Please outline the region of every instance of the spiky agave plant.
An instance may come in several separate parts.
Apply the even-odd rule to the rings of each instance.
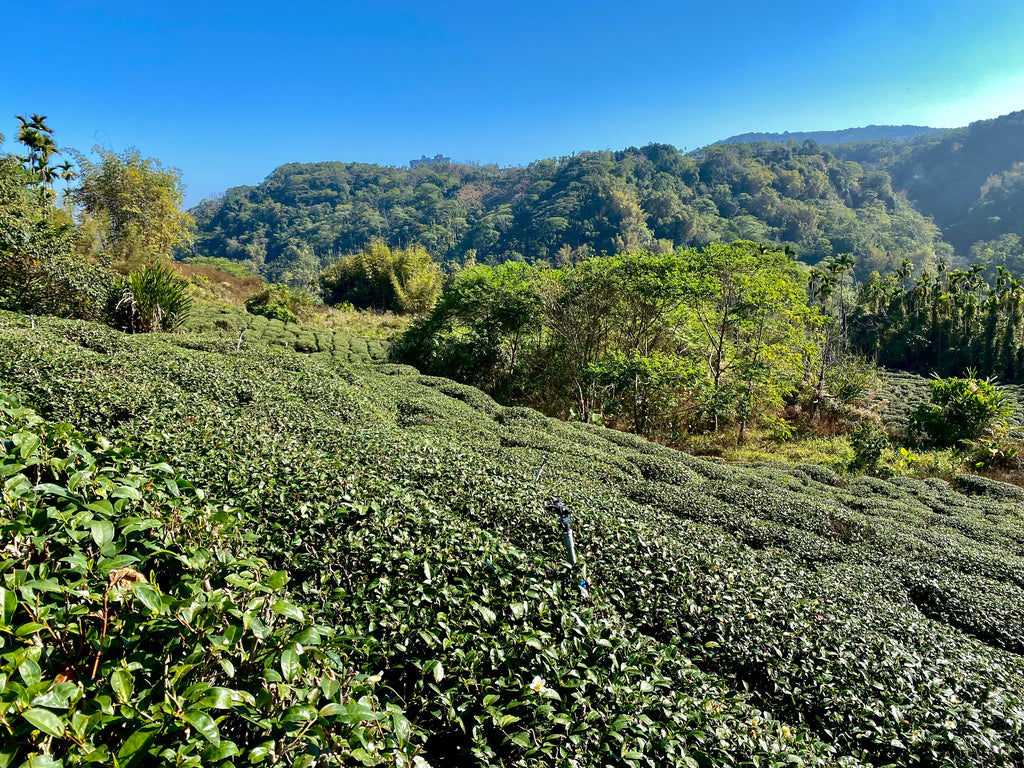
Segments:
[[[188,293],[188,284],[178,278],[168,266],[162,264],[130,273],[122,283],[122,294],[116,308],[126,308],[129,316],[129,328],[131,332],[173,331],[179,328],[187,318],[192,308],[192,301]]]

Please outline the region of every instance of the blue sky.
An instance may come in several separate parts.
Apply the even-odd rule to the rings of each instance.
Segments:
[[[690,149],[745,131],[824,130],[873,124],[923,124],[950,128],[1024,108],[1024,4],[1013,0],[862,2],[608,2],[318,2],[146,1],[66,2],[36,0],[4,13],[7,31],[0,55],[0,131],[9,137],[2,149],[14,151],[15,113],[38,112],[48,115],[58,143],[85,151],[98,143],[120,151],[131,146],[183,171],[189,205],[234,185],[257,183],[279,164],[295,161],[342,160],[401,165],[423,154],[508,165],[585,150],[616,149],[658,141]]]

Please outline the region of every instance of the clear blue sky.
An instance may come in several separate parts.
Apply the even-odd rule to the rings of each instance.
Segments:
[[[508,165],[590,149],[616,149],[658,141],[690,149],[745,131],[824,130],[872,124],[923,124],[946,128],[1024,108],[1024,3],[1012,0],[897,0],[844,3],[780,0],[773,2],[474,2],[234,2],[230,0],[62,2],[35,0],[6,7],[4,44],[0,51],[0,131],[10,137],[2,149],[14,151],[15,113],[38,112],[48,115],[58,143],[85,151],[98,142],[119,151],[131,146],[183,171],[189,205],[237,184],[257,183],[279,164],[292,161],[342,160],[401,165],[423,154]]]

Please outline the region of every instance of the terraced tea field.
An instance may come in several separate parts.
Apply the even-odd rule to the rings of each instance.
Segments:
[[[239,334],[244,329],[241,344],[293,351],[322,359],[331,359],[342,363],[357,364],[379,362],[387,358],[388,345],[381,340],[364,338],[329,328],[284,322],[248,313],[236,307],[227,305],[220,307],[206,307],[195,313],[186,325],[187,329],[207,342],[209,347],[227,349],[237,347]]]
[[[245,546],[289,572],[295,600],[339,631],[339,666],[380,681],[376,696],[404,710],[423,756],[436,768],[447,766],[1023,766],[1024,761],[1024,490],[980,478],[945,481],[841,476],[821,466],[731,465],[700,460],[622,433],[549,419],[529,409],[502,407],[477,390],[391,364],[352,365],[325,351],[301,355],[273,345],[241,349],[209,335],[126,337],[97,325],[45,319],[30,331],[19,316],[0,314],[0,384],[52,420],[62,420],[167,461],[210,502],[244,522]],[[561,534],[545,503],[554,495],[570,504],[580,562],[575,570],[564,564]]]

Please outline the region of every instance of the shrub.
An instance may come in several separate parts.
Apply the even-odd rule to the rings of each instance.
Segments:
[[[425,249],[418,245],[392,251],[384,241],[375,239],[359,253],[345,256],[322,272],[319,279],[327,304],[348,304],[355,307],[411,314],[428,312],[436,303],[443,285],[443,273]]]
[[[765,420],[764,429],[766,438],[774,442],[783,443],[787,442],[793,439],[796,433],[796,427],[794,423],[784,418],[778,417],[769,417]]]
[[[269,284],[245,302],[246,309],[252,314],[259,315],[286,323],[298,323],[301,317],[312,306],[312,302],[308,294],[304,291],[279,284]]]
[[[837,363],[827,368],[825,372],[825,386],[829,395],[843,404],[852,405],[864,400],[878,385],[878,373],[876,367],[863,357],[851,355],[843,358]]]
[[[883,426],[876,422],[865,422],[854,429],[850,436],[850,442],[854,451],[854,458],[849,467],[854,470],[872,470],[876,468],[884,452],[891,447],[889,438]]]
[[[126,312],[128,329],[133,332],[175,331],[185,322],[192,308],[188,285],[185,281],[178,279],[168,266],[161,264],[133,272],[121,283],[121,297],[115,310]]]
[[[944,379],[937,377],[930,384],[932,402],[920,405],[911,417],[910,433],[923,435],[927,440],[940,447],[950,447],[966,441],[976,440],[999,421],[1007,418],[1011,412],[1005,393],[989,379],[983,380],[972,377]]]
[[[969,442],[965,450],[965,460],[975,470],[995,469],[1008,470],[1019,470],[1022,466],[1021,441],[1011,437],[1007,428],[1003,425],[994,429],[991,434]]]

